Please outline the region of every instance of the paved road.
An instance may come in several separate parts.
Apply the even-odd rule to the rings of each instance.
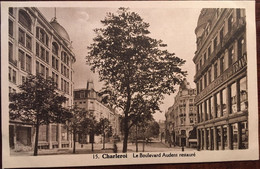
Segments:
[[[79,144],[76,147],[76,154],[83,154],[102,153],[113,153],[113,144],[111,143],[106,143],[105,145],[105,149],[102,149],[104,145],[100,144],[94,144],[94,152],[91,151],[91,144],[84,144],[83,147]],[[182,151],[180,147],[169,147],[165,144],[161,142],[157,141],[156,141],[146,144],[145,143],[144,152],[171,152]],[[71,148],[69,149],[61,149],[43,150],[39,150],[39,155],[57,155],[72,154],[72,150]],[[30,156],[34,153],[32,151],[28,152],[17,152],[11,151],[11,155],[18,156]],[[136,152],[136,148],[135,144],[129,143],[128,144],[128,151],[126,152]],[[122,152],[123,145],[121,141],[117,145],[118,149],[118,153]],[[143,143],[138,143],[138,152],[143,152]],[[196,151],[196,149],[189,148],[185,148],[184,151]]]

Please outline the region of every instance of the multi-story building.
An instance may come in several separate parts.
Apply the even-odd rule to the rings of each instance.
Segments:
[[[120,134],[120,128],[119,115],[116,110],[113,109],[109,107],[102,103],[102,99],[98,92],[94,90],[94,85],[93,81],[88,81],[87,83],[87,87],[84,89],[75,89],[74,92],[74,105],[80,108],[83,108],[87,113],[92,114],[93,114],[98,123],[101,118],[106,118],[109,120],[110,124],[112,127],[112,134],[115,135],[119,136]],[[91,139],[87,134],[85,139],[85,136],[83,141],[80,137],[78,141],[82,143],[86,143],[92,141],[89,139]],[[94,141],[97,142],[102,142],[102,137],[100,136],[95,136]]]
[[[195,138],[191,138],[192,132],[194,129],[194,124],[195,124],[197,120],[196,113],[196,107],[194,103],[194,101],[196,94],[196,89],[192,89],[189,84],[185,79],[181,85],[180,84],[179,90],[177,94],[174,99],[174,104],[168,110],[166,114],[166,136],[167,140],[170,144],[174,144],[174,145],[191,147],[196,146],[197,142]]]
[[[74,84],[72,79],[73,73],[72,64],[76,61],[75,56],[71,48],[71,43],[69,35],[63,27],[58,23],[56,18],[54,17],[52,21],[48,22],[40,11],[36,8],[9,8],[9,56],[9,92],[19,92],[18,86],[24,82],[28,74],[32,74],[34,75],[39,74],[46,78],[50,75],[57,84],[59,93],[64,95],[68,99],[64,106],[71,106],[73,102],[73,88]],[[40,126],[39,133],[39,147],[42,148],[68,147],[70,143],[69,135],[66,129],[60,124],[51,124]],[[10,120],[9,132],[10,138],[10,147],[14,149],[17,145],[30,146],[34,143],[35,131],[33,125],[21,123],[19,120]]]
[[[197,108],[197,116],[198,122],[197,126],[198,148],[200,150],[213,150],[236,149],[244,149],[248,148],[248,119],[247,76],[246,28],[246,22],[245,9],[227,9],[229,8],[217,9],[212,8],[208,9],[202,9],[196,27],[195,32],[197,40],[197,48],[193,60],[196,66],[196,73],[194,77],[194,81],[197,87],[197,95],[195,100]]]

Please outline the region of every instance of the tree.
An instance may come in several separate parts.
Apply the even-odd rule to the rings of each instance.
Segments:
[[[162,48],[168,46],[160,41],[149,37],[149,24],[143,21],[143,20],[136,12],[130,12],[128,8],[119,8],[118,13],[107,13],[105,19],[100,21],[104,27],[95,29],[96,36],[93,40],[94,42],[87,48],[90,50],[87,56],[87,63],[90,65],[93,72],[97,71],[99,75],[100,81],[104,82],[104,87],[102,90],[103,97],[107,99],[109,104],[114,108],[120,109],[123,113],[123,127],[124,133],[123,152],[127,152],[127,146],[129,131],[132,125],[130,116],[135,116],[136,111],[132,111],[133,107],[133,101],[142,99],[147,100],[152,100],[153,104],[156,108],[150,107],[155,110],[160,102],[164,98],[164,94],[174,93],[176,84],[180,84],[186,74],[180,67],[186,62],[173,54]]]
[[[87,126],[91,123],[91,119],[88,119],[86,116],[86,111],[82,109],[77,107],[73,107],[70,111],[72,113],[72,117],[69,120],[67,124],[68,129],[71,134],[72,132],[73,138],[73,153],[76,153],[76,137],[80,135],[82,135],[88,132],[87,130],[89,127]]]
[[[105,149],[105,140],[106,136],[109,137],[113,136],[112,135],[112,126],[110,125],[110,121],[106,118],[100,118],[100,120],[97,126],[98,129],[100,129],[100,134],[102,134],[103,138],[103,149]]]
[[[71,117],[70,112],[65,108],[61,105],[66,101],[66,97],[63,96],[57,93],[56,83],[50,78],[45,79],[39,75],[36,76],[32,75],[28,75],[27,79],[23,84],[19,86],[20,92],[16,93],[10,94],[10,99],[11,103],[9,104],[10,112],[10,120],[19,120],[22,122],[35,126],[36,132],[35,142],[34,147],[34,156],[37,156],[38,152],[38,146],[39,126],[44,124],[57,123],[65,123],[67,119]]]

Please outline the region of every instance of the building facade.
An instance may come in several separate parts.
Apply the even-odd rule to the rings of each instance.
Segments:
[[[247,76],[247,61],[246,38],[246,18],[244,9],[230,9],[226,8],[220,9],[212,8],[210,9],[202,9],[199,17],[195,31],[197,42],[197,48],[193,60],[196,66],[196,73],[194,77],[194,81],[197,87],[197,95],[195,100],[197,108],[197,117],[198,121],[197,125],[198,149],[203,150],[248,149],[248,119]]]
[[[196,89],[192,89],[189,84],[185,79],[184,82],[180,85],[179,90],[177,94],[174,99],[174,104],[170,107],[166,113],[166,130],[167,128],[166,134],[167,142],[175,145],[180,146],[193,147],[197,145],[197,142],[196,137],[194,137],[192,133],[194,130],[194,124],[195,124],[197,120],[196,113],[196,108],[194,100],[196,95]]]
[[[74,85],[73,80],[73,72],[72,65],[76,60],[71,47],[71,42],[68,34],[64,28],[58,23],[56,18],[54,17],[51,22],[48,22],[40,11],[36,8],[9,8],[9,38],[8,42],[9,52],[8,56],[9,60],[9,93],[15,92],[19,92],[18,85],[21,85],[25,81],[27,74],[32,74],[34,75],[39,74],[45,78],[50,77],[57,83],[59,93],[63,95],[68,99],[64,106],[69,108],[73,103],[73,89]],[[40,126],[39,133],[39,148],[61,148],[70,146],[70,140],[71,140],[66,128],[60,124],[51,124]],[[32,125],[23,123],[18,119],[16,120],[10,120],[9,131],[10,147],[14,148],[18,146],[33,146],[35,135],[35,130]]]
[[[112,133],[115,137],[120,135],[120,128],[119,115],[116,111],[102,103],[102,99],[98,92],[94,90],[94,84],[91,80],[87,82],[87,87],[84,89],[75,89],[74,92],[74,105],[85,110],[89,113],[93,114],[98,123],[101,118],[106,118],[109,120],[110,124],[112,127]],[[95,136],[94,140],[97,144],[98,143],[102,142],[102,137],[100,136]],[[87,137],[82,140],[78,140],[83,143],[87,143],[91,141],[89,136],[87,134]]]

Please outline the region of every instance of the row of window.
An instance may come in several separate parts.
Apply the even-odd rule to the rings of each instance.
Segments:
[[[213,41],[209,46],[199,61],[200,62],[196,64],[196,72],[197,72],[202,68],[203,64],[205,64],[207,60],[211,55],[213,51],[217,49],[217,45],[222,43],[223,41],[224,35],[224,31],[225,25],[223,25],[223,26],[217,34],[213,40]],[[233,15],[231,15],[230,17],[229,15],[228,24],[227,31],[230,32],[231,32],[232,29],[234,25],[233,24]],[[241,18],[241,13],[240,9],[237,9],[237,20]],[[213,50],[212,48],[213,46]]]
[[[220,57],[219,59],[214,62],[213,66],[209,68],[206,72],[200,79],[197,83],[197,90],[199,94],[204,88],[205,88],[215,79],[223,73],[226,69],[230,67],[238,60],[242,57],[246,50],[245,47],[246,47],[244,43],[244,37],[242,37],[238,39],[237,44],[237,56],[235,56],[234,51],[234,45],[231,45],[228,50],[227,52],[228,52],[226,57],[224,56]]]
[[[227,149],[247,149],[248,147],[248,126],[247,122],[240,122],[238,123],[234,123],[229,125],[231,126],[225,125],[216,127],[216,141],[214,138],[214,132],[213,128],[208,128],[204,130],[199,129],[199,137],[200,149],[203,149],[212,150],[216,147],[216,150]],[[230,141],[230,143],[231,147],[228,146],[228,141]],[[231,132],[228,135],[228,127]],[[223,144],[220,143],[223,141]]]
[[[198,105],[197,110],[198,108],[198,122],[201,122],[209,120],[214,118],[218,118],[224,116],[228,114],[236,113],[237,112],[246,110],[248,108],[247,95],[247,81],[246,77],[243,78],[239,80],[239,81],[232,84],[227,88],[225,88],[222,90],[218,92],[211,97],[206,100],[202,103]],[[229,112],[226,111],[228,111],[227,107],[229,106]]]
[[[69,82],[68,82],[62,78],[61,79],[61,90],[68,94],[69,94]]]

